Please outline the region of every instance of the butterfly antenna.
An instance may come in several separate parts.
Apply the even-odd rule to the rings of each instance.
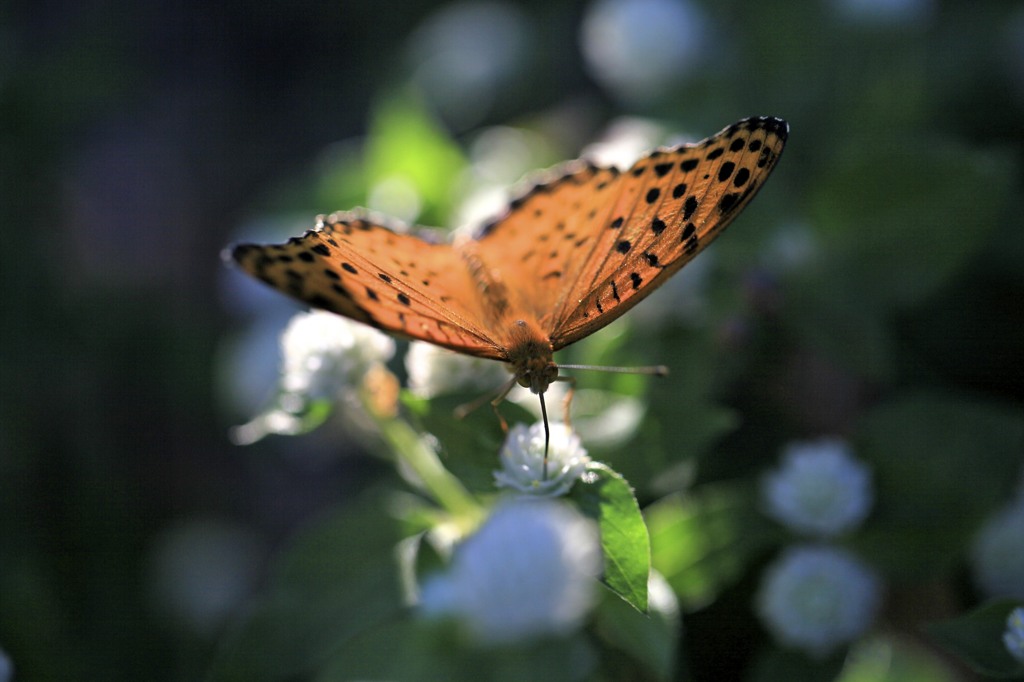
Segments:
[[[632,367],[618,367],[587,365],[565,364],[558,364],[559,369],[588,370],[617,373],[647,375],[652,376],[667,376],[669,372],[668,367],[663,365],[654,366]]]
[[[543,464],[543,476],[542,480],[546,481],[548,476],[548,454],[550,437],[550,433],[546,405],[543,392],[538,394],[540,400],[541,412],[545,435],[545,442]]]

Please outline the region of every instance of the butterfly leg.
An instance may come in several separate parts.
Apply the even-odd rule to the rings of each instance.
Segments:
[[[499,401],[492,401],[491,404],[492,410],[497,418],[499,422],[501,428],[503,432],[507,434],[508,430],[508,425],[506,421],[498,408]]]
[[[500,387],[496,394],[488,393],[482,395],[470,402],[457,406],[454,411],[454,416],[458,419],[463,419],[476,410],[483,406],[485,402],[490,402],[494,408],[505,399],[516,383],[515,377],[508,382]],[[496,396],[491,399],[491,395]]]
[[[507,396],[517,383],[517,380],[514,376],[510,381],[503,385],[494,399],[490,401],[491,407],[498,419],[504,433],[508,433],[508,426],[507,422],[501,414],[498,408],[499,404],[504,401]]]

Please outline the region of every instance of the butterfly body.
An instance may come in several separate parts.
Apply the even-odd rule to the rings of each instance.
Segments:
[[[300,300],[400,336],[430,342],[462,353],[507,362],[518,383],[541,395],[559,375],[553,353],[609,324],[650,294],[716,237],[751,199],[778,161],[789,131],[782,119],[763,117],[742,120],[700,143],[653,151],[625,171],[572,161],[510,203],[504,215],[483,227],[477,236],[448,244],[386,228],[358,212],[343,212],[319,218],[315,229],[279,245],[238,244],[229,254],[247,273]]]

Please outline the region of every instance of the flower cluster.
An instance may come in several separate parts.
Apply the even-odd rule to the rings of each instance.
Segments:
[[[855,459],[849,445],[838,439],[823,439],[816,441],[793,443],[784,450],[782,466],[765,477],[762,482],[762,494],[768,514],[796,532],[817,537],[832,537],[857,527],[864,520],[873,502],[873,494],[869,472],[865,465]]]
[[[367,326],[326,311],[313,310],[295,315],[282,335],[281,344],[283,361],[281,385],[284,392],[306,396],[312,399],[335,397],[342,388],[357,384],[372,365],[390,359],[395,352],[395,344],[392,338]]]
[[[396,347],[393,339],[369,327],[325,311],[314,310],[295,315],[281,335],[280,344],[282,360],[278,393],[272,406],[248,423],[234,430],[234,439],[240,443],[251,443],[270,433],[287,435],[300,433],[308,429],[307,417],[314,404],[336,400],[346,390],[360,385],[368,372],[393,356]]]
[[[596,581],[601,569],[601,554],[596,529],[592,523],[570,507],[551,500],[516,500],[499,505],[480,529],[456,549],[449,569],[428,579],[422,587],[420,609],[429,618],[451,617],[458,621],[471,638],[481,643],[496,644],[569,633],[578,627],[594,603]]]
[[[411,392],[423,398],[431,398],[457,391],[490,391],[508,381],[509,377],[502,364],[491,360],[462,355],[425,342],[412,342],[404,359],[408,376],[408,386]]]
[[[871,625],[880,601],[880,581],[863,562],[844,550],[827,545],[799,545],[789,549],[766,570],[757,599],[757,610],[762,620],[779,642],[821,658],[858,637]],[[873,491],[869,473],[865,465],[856,460],[849,445],[838,439],[821,439],[816,441],[792,443],[784,449],[782,466],[762,479],[762,499],[766,513],[797,533],[821,539],[830,538],[858,527],[866,517],[873,502]]]
[[[1003,636],[1004,643],[1009,653],[1017,660],[1024,664],[1024,607],[1017,607],[1008,615],[1006,630]]]
[[[989,518],[976,535],[972,549],[972,564],[975,580],[984,593],[992,597],[1004,597],[1024,599],[1024,495]]]
[[[873,573],[857,558],[840,549],[824,546],[802,546],[789,549],[767,570],[757,600],[757,610],[763,621],[781,643],[804,650],[816,657],[825,657],[837,647],[847,643],[861,634],[871,625],[879,604],[879,583]]]

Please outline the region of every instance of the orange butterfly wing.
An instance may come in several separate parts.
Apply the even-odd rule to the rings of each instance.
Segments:
[[[513,200],[503,216],[482,228],[473,246],[481,259],[499,271],[511,288],[519,294],[524,306],[532,313],[542,329],[550,333],[557,325],[556,313],[565,293],[573,287],[584,265],[583,260],[592,253],[608,220],[609,204],[618,186],[620,174],[615,168],[600,168],[582,161],[573,161],[550,170],[523,195]]]
[[[503,217],[486,227],[478,245],[481,256],[501,269],[508,284],[522,291],[556,350],[599,330],[632,308],[688,262],[729,225],[759,189],[776,164],[788,135],[788,125],[780,119],[764,117],[741,120],[702,142],[652,152],[625,172],[586,165],[572,165],[557,179],[538,185],[514,203]]]
[[[460,255],[449,244],[433,243],[418,236],[398,233],[367,220],[358,212],[340,212],[326,218],[320,217],[316,228],[281,245],[240,244],[232,249],[231,256],[245,271],[273,287],[313,306],[339,314],[400,336],[420,339],[467,354],[494,359],[506,359],[502,349],[487,332],[481,298],[475,294],[477,287]]]
[[[543,392],[549,379],[536,379],[546,371],[551,353],[602,328],[637,304],[713,240],[754,196],[776,164],[789,132],[781,118],[744,119],[700,143],[654,151],[625,172],[571,161],[511,204],[504,216],[484,227],[478,239],[465,239],[453,245],[435,243],[411,234],[399,234],[352,211],[319,218],[317,228],[282,245],[238,245],[230,254],[244,270],[293,297],[397,335],[424,340],[462,353],[511,362],[521,383],[532,375],[535,392]]]

